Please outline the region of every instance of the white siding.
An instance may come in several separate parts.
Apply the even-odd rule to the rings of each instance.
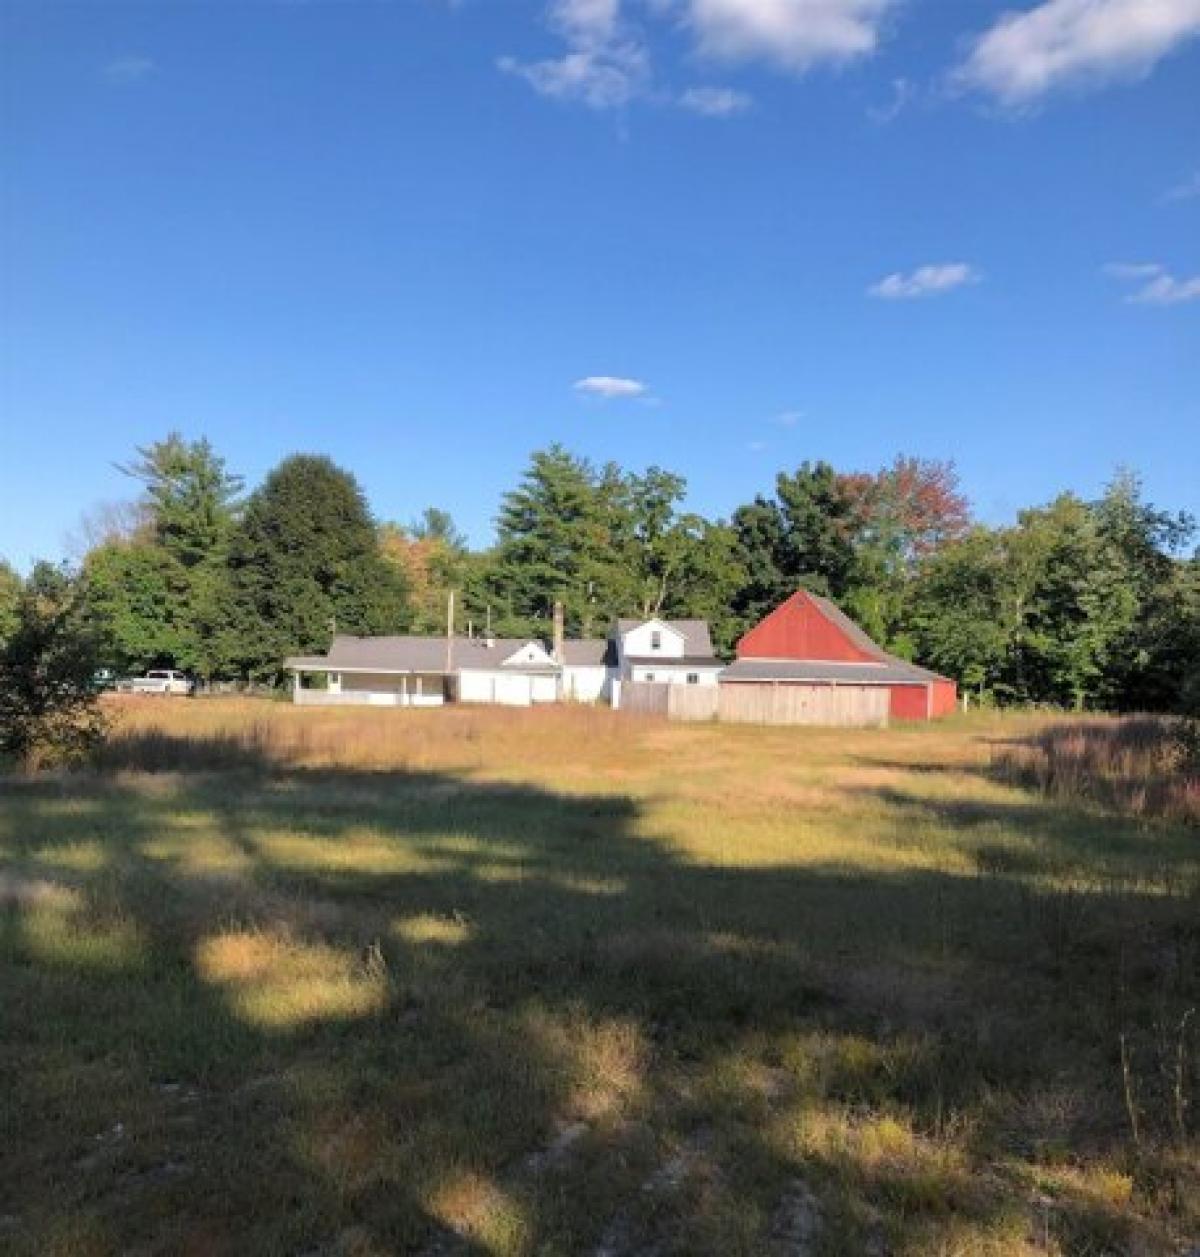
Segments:
[[[563,670],[563,697],[568,700],[579,702],[595,702],[609,697],[611,676],[609,669],[603,665],[566,665]]]
[[[682,634],[659,621],[651,620],[636,627],[625,634],[621,643],[622,654],[626,656],[651,656],[667,659],[681,657],[685,652],[685,644]],[[659,644],[657,650],[653,644],[657,633]]]
[[[715,686],[718,682],[720,667],[699,665],[677,664],[667,662],[663,664],[639,664],[632,667],[629,679],[636,683],[689,684],[688,678],[693,675],[696,679],[692,684],[703,686]]]
[[[533,703],[554,703],[558,701],[559,680],[558,676],[533,676],[531,680],[531,698]]]
[[[539,643],[530,642],[511,655],[500,661],[503,666],[536,666],[551,667],[555,664],[551,657]]]
[[[493,670],[464,670],[459,675],[458,697],[461,702],[488,703],[517,706],[527,706],[535,702],[555,702],[557,697],[557,678],[552,676],[536,676],[499,669]]]

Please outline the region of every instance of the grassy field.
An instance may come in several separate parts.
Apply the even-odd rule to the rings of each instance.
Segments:
[[[855,732],[668,725],[591,710],[390,712],[301,710],[261,701],[124,703],[102,773],[0,782],[0,1249],[20,1254],[542,1255],[1173,1254],[1199,1242],[1200,831],[1185,822],[1145,820],[1112,801],[1072,802],[1004,769],[1047,735],[1045,719],[980,717],[926,727]]]

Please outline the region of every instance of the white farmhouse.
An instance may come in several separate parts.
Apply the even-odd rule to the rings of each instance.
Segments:
[[[724,664],[715,656],[707,622],[703,620],[666,620],[654,618],[644,621],[626,619],[618,620],[613,637],[617,676],[620,681],[655,684],[681,684],[716,686]]]
[[[715,685],[723,665],[714,655],[707,623],[700,620],[656,620],[619,620],[608,639],[563,640],[557,651],[536,639],[499,639],[487,637],[360,637],[337,635],[327,655],[289,657],[284,666],[292,673],[294,702],[304,705],[439,706],[450,701],[521,706],[564,701],[620,703],[620,683]]]

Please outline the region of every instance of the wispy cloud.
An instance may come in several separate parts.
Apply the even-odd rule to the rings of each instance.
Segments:
[[[1163,199],[1168,202],[1182,201],[1200,198],[1200,170],[1196,170],[1189,178],[1168,190]]]
[[[763,59],[793,73],[803,72],[820,63],[842,62],[869,54],[877,47],[881,22],[892,0],[681,0],[687,22],[703,55],[726,60]]]
[[[549,24],[567,45],[565,55],[526,63],[509,55],[498,59],[499,69],[522,78],[543,96],[582,103],[597,110],[623,106],[649,89],[651,68],[649,52],[641,38],[622,21],[619,0],[552,0],[547,12]]]
[[[685,109],[705,117],[722,118],[745,112],[751,107],[752,99],[748,94],[734,89],[722,87],[693,87],[682,92],[678,98],[679,105]]]
[[[582,378],[573,384],[573,389],[581,394],[607,399],[630,398],[642,398],[648,393],[648,386],[642,381],[632,378],[604,375],[595,375]]]
[[[1114,278],[1132,280],[1154,276],[1162,272],[1162,267],[1157,263],[1148,262],[1142,263],[1123,263],[1109,263],[1103,268],[1105,273]]]
[[[154,73],[157,68],[153,60],[146,57],[130,55],[114,59],[101,68],[101,77],[110,85],[128,85],[142,80]]]
[[[1200,299],[1200,275],[1184,279],[1177,278],[1168,272],[1165,267],[1157,263],[1114,263],[1104,267],[1105,273],[1119,280],[1136,283],[1136,287],[1124,299],[1130,303],[1165,306],[1182,304]]]
[[[869,295],[890,300],[919,298],[947,292],[967,284],[978,282],[981,277],[977,270],[966,262],[922,265],[909,273],[893,272],[868,288]]]
[[[746,447],[749,452],[763,452],[767,447],[766,441],[758,440],[753,440],[748,442]]]
[[[974,41],[969,54],[953,76],[958,85],[983,90],[1008,105],[1027,104],[1060,85],[1075,83],[1100,83],[1147,74],[1163,57],[1200,32],[1200,0],[1047,0],[1031,9],[1006,14]]]
[[[802,410],[794,409],[792,410],[786,410],[778,413],[771,418],[771,422],[777,426],[788,428],[795,427],[805,415]]]
[[[895,120],[917,95],[917,88],[908,78],[898,77],[892,80],[892,98],[887,104],[868,108],[867,112],[872,121],[881,124],[886,124]]]

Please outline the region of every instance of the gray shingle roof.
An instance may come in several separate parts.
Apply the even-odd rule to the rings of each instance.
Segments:
[[[879,662],[849,662],[789,660],[746,658],[736,660],[726,668],[721,678],[722,682],[776,681],[857,684],[926,684],[940,678],[935,674],[917,666],[885,655]]]
[[[357,671],[442,673],[446,670],[447,645],[445,637],[401,636],[379,637],[357,637],[341,635],[335,638],[325,658],[297,657],[285,661],[288,667]],[[484,639],[459,636],[454,639],[452,661],[453,670],[488,670],[500,667],[504,660],[525,646],[531,639],[495,639],[489,648]],[[510,665],[507,670],[515,672],[545,672],[552,669],[547,665]]]
[[[881,661],[890,661],[894,658],[888,655],[862,628],[830,600],[820,595],[809,593],[808,595],[826,617],[832,622],[859,648]]]
[[[569,666],[600,666],[612,663],[611,644],[607,639],[566,639],[563,643],[563,662]]]
[[[679,632],[684,638],[686,656],[694,659],[715,657],[707,621],[700,619],[684,619],[670,620],[662,619],[660,622]],[[644,619],[621,618],[617,622],[617,632],[622,635],[649,621]]]
[[[711,655],[689,655],[677,656],[659,654],[647,655],[625,655],[626,662],[640,666],[651,666],[667,669],[674,667],[723,667],[723,661]]]

